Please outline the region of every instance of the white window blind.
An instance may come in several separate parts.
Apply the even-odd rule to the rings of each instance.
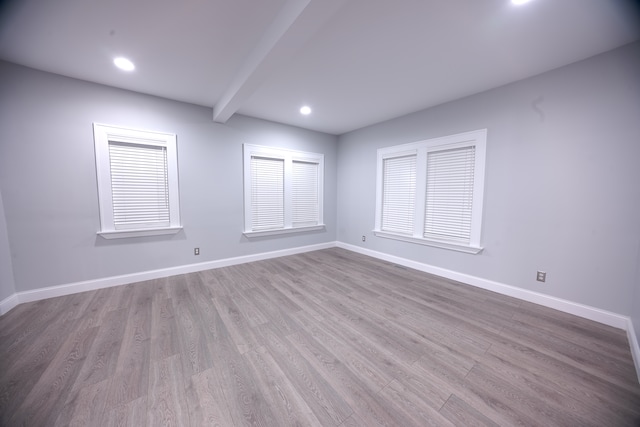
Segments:
[[[293,161],[292,164],[292,227],[314,226],[318,224],[319,215],[318,190],[318,164],[309,162]]]
[[[413,232],[414,225],[416,190],[416,169],[417,155],[388,158],[383,160],[383,184],[382,207],[382,220],[381,229],[385,231],[400,233],[411,235]]]
[[[249,238],[320,230],[324,229],[323,216],[323,194],[324,156],[320,154],[278,148],[244,144],[243,148],[244,198],[244,235]]]
[[[465,243],[470,243],[472,222],[474,186],[475,145],[459,148],[446,150],[432,151],[427,154],[426,210],[425,217],[424,237],[428,238],[448,240]]]
[[[94,136],[100,219],[99,235],[107,239],[174,234],[181,230],[179,198],[177,143],[176,134],[133,129],[94,123]]]
[[[161,146],[131,144],[126,143],[109,141],[109,147],[113,216],[114,225],[116,230],[156,227],[169,227],[170,221],[169,187],[166,148]]]
[[[487,129],[473,131],[378,149],[377,155],[375,236],[476,254],[483,250],[481,246],[481,235]]]
[[[284,160],[280,159],[266,158],[251,156],[251,189],[252,211],[252,231],[264,230],[275,229],[284,227]]]

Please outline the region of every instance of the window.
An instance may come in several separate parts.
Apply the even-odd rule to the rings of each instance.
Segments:
[[[100,235],[107,239],[177,233],[180,229],[176,136],[172,134],[135,130],[98,124],[94,124],[94,135],[101,227]]]
[[[378,150],[375,232],[377,236],[478,254],[482,250],[480,246],[486,142],[486,129],[386,148]]]
[[[323,185],[324,155],[244,144],[244,153],[245,236],[251,237],[323,229]]]

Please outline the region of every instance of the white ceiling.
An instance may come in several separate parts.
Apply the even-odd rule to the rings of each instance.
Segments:
[[[65,0],[12,0],[0,7],[0,59],[63,75],[215,108],[211,118],[220,122],[237,113],[334,134],[340,134],[395,117],[509,83],[601,53],[640,38],[638,11],[632,0],[534,0],[518,8],[506,0]],[[119,55],[129,57],[138,67],[130,74],[113,67],[112,59]],[[297,110],[305,103],[313,108],[311,116],[301,116]]]

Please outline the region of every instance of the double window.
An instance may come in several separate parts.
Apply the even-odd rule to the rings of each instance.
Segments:
[[[251,237],[320,229],[324,228],[323,219],[323,188],[324,156],[320,154],[288,150],[244,144],[244,181],[245,235]]]
[[[413,143],[379,149],[377,163],[377,188],[375,232],[377,236],[474,253],[481,252],[480,239],[485,169],[486,129]]]
[[[94,124],[94,134],[101,227],[99,234],[106,238],[132,237],[176,233],[181,229],[180,225],[176,136],[172,134],[135,130],[98,124]]]

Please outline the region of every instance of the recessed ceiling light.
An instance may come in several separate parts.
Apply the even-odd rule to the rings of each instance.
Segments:
[[[527,3],[532,0],[511,0],[512,4],[517,5],[521,5]]]
[[[131,71],[135,69],[135,65],[129,60],[123,57],[119,57],[114,59],[114,64],[119,68],[125,71]]]
[[[308,106],[304,106],[300,108],[300,113],[304,115],[309,115],[311,112],[311,108]]]

